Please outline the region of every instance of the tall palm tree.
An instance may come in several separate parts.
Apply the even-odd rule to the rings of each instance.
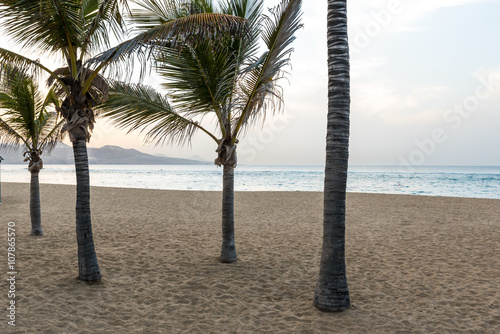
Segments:
[[[129,12],[126,0],[40,0],[34,1],[18,0],[0,1],[0,16],[6,33],[13,41],[34,53],[54,55],[65,61],[65,66],[53,71],[39,62],[14,52],[0,48],[0,62],[35,68],[50,75],[49,83],[56,85],[59,94],[63,100],[59,109],[66,122],[65,127],[73,144],[77,182],[76,223],[78,254],[79,279],[85,281],[99,281],[101,277],[94,246],[91,222],[90,201],[89,169],[86,143],[89,141],[95,120],[93,108],[107,98],[108,86],[101,74],[104,69],[118,60],[129,59],[137,52],[143,52],[144,47],[151,47],[165,39],[170,45],[172,40],[182,40],[181,36],[190,35],[206,36],[199,31],[217,32],[219,28],[230,30],[237,26],[242,26],[241,21],[228,18],[218,21],[212,17],[194,17],[166,22],[122,43],[116,49],[110,49],[110,32],[120,39],[126,28],[124,14]],[[112,50],[104,53],[98,58],[89,63],[90,57],[106,49]]]
[[[275,112],[280,108],[283,97],[278,81],[285,75],[284,69],[290,62],[291,44],[295,38],[294,33],[300,28],[301,0],[284,0],[271,11],[271,15],[262,15],[263,0],[237,0],[221,1],[216,8],[210,0],[180,1],[181,7],[166,7],[153,0],[149,0],[143,14],[135,18],[140,23],[148,24],[155,16],[157,22],[200,13],[214,13],[217,9],[220,13],[237,16],[247,20],[248,32],[242,36],[220,39],[216,42],[208,40],[194,44],[189,40],[184,41],[184,48],[174,49],[166,45],[155,52],[157,72],[165,79],[163,87],[170,91],[169,96],[165,96],[146,85],[116,82],[112,85],[108,101],[103,106],[102,115],[109,117],[119,126],[131,130],[140,129],[147,132],[145,141],[161,143],[168,142],[187,143],[195,131],[202,131],[212,139],[217,149],[216,165],[223,167],[222,224],[222,244],[220,260],[225,263],[231,263],[237,260],[234,235],[234,170],[237,164],[236,147],[244,131],[259,119],[264,120],[266,114]],[[211,131],[200,123],[204,117],[212,117],[216,122],[216,131]],[[266,49],[259,55],[259,45],[262,41]]]
[[[43,98],[35,78],[14,68],[3,68],[0,72],[0,147],[10,149],[24,148],[25,161],[29,161],[28,169],[31,174],[30,197],[31,235],[38,236],[43,235],[41,223],[39,179],[39,171],[43,168],[42,153],[49,153],[62,138],[64,133],[62,129],[64,122],[59,120],[55,109],[59,106],[57,98],[53,90],[49,90],[47,95]]]
[[[328,67],[329,73],[327,138],[324,195],[323,241],[319,278],[317,283],[313,302],[314,306],[323,311],[332,312],[342,311],[350,307],[350,301],[346,275],[345,254],[345,211],[346,187],[348,163],[350,96],[350,74],[349,51],[347,31],[347,16],[346,1],[328,0]]]

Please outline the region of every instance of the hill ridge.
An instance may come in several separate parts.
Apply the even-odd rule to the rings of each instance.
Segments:
[[[187,159],[164,156],[153,155],[138,151],[137,149],[131,148],[126,149],[116,145],[106,145],[99,148],[88,147],[89,164],[121,164],[144,165],[191,165],[202,164],[200,165],[210,164],[209,162],[200,160]],[[62,143],[59,143],[50,155],[42,154],[42,158],[45,165],[50,164],[74,164],[73,152],[72,147]],[[1,151],[0,154],[4,159],[3,164],[18,164],[25,163],[22,154],[22,150],[16,151]]]

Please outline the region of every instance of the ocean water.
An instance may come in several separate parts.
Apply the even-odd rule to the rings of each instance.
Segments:
[[[348,192],[400,194],[439,196],[487,198],[500,199],[500,167],[416,167],[412,170],[405,170],[398,166],[349,166]],[[93,186],[118,187],[155,189],[194,190],[222,191],[222,168],[210,165],[92,165],[90,169],[90,179]],[[323,191],[324,166],[247,166],[241,165],[235,169],[235,191]],[[70,165],[49,165],[40,172],[40,183],[76,184],[74,167]],[[15,165],[1,164],[1,181],[8,182],[30,182],[30,176],[26,165]]]

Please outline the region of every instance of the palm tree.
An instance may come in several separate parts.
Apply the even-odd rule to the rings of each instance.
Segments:
[[[57,86],[59,94],[64,100],[59,109],[66,122],[65,127],[73,144],[77,183],[76,222],[78,253],[79,279],[85,281],[99,281],[101,277],[94,246],[91,223],[88,161],[86,143],[89,139],[94,122],[94,114],[92,108],[106,96],[106,86],[98,71],[91,71],[82,65],[90,53],[108,45],[109,35],[108,30],[121,31],[124,27],[121,11],[120,1],[106,1],[50,0],[30,1],[1,1],[2,8],[0,18],[4,20],[4,30],[15,42],[35,53],[57,55],[66,61],[67,65],[53,72],[39,62],[14,52],[0,48],[0,59],[3,63],[14,64],[27,68],[34,68],[48,74],[52,83]]]
[[[323,242],[319,278],[316,287],[313,303],[320,311],[335,312],[346,310],[350,305],[350,301],[346,275],[345,254],[345,207],[348,160],[349,130],[350,98],[350,76],[349,51],[347,31],[347,17],[346,0],[340,1],[328,0],[328,47],[329,93],[326,158],[324,193]]]
[[[182,41],[182,37],[195,33],[199,36],[214,34],[220,29],[233,30],[235,26],[242,27],[241,20],[228,19],[216,21],[217,17],[194,17],[166,22],[135,37],[122,43],[116,48],[102,54],[100,58],[89,63],[90,56],[110,47],[110,31],[120,40],[126,28],[124,14],[129,12],[126,0],[40,0],[35,1],[13,0],[0,2],[0,16],[6,34],[12,37],[13,41],[34,53],[54,55],[65,61],[65,66],[53,71],[38,61],[0,47],[0,62],[17,65],[26,68],[35,68],[50,75],[49,83],[54,84],[63,101],[59,109],[66,122],[65,126],[73,145],[77,183],[76,224],[78,255],[79,279],[85,281],[99,281],[101,277],[94,246],[91,222],[90,201],[89,169],[86,143],[89,141],[95,120],[94,107],[107,98],[108,86],[101,74],[104,69],[119,60],[130,59],[137,52],[143,52],[144,47],[150,47],[165,41],[173,45],[172,40]],[[205,28],[208,34],[200,34]]]
[[[25,161],[29,161],[28,169],[31,174],[30,197],[31,235],[38,236],[43,235],[41,224],[39,181],[39,172],[43,167],[43,162],[40,156],[43,152],[49,153],[62,138],[64,133],[62,129],[64,122],[59,120],[55,110],[58,106],[58,100],[53,90],[49,90],[45,98],[43,98],[35,78],[13,68],[3,68],[0,72],[0,147],[8,149],[17,149],[22,146],[24,150]]]
[[[109,117],[120,127],[132,130],[140,129],[147,132],[145,141],[159,143],[170,142],[187,143],[195,131],[202,131],[215,141],[217,156],[215,164],[223,167],[222,228],[222,245],[220,262],[231,263],[237,260],[234,235],[234,170],[237,164],[236,147],[244,131],[259,119],[264,120],[267,113],[274,113],[281,105],[283,98],[278,82],[285,74],[284,69],[289,63],[290,45],[295,38],[294,33],[300,28],[301,0],[284,0],[272,10],[270,16],[262,15],[263,0],[238,0],[220,1],[218,9],[209,0],[184,1],[182,7],[166,7],[155,1],[149,0],[144,13],[136,17],[137,22],[146,24],[155,20],[160,22],[174,18],[202,13],[213,13],[217,11],[247,19],[248,33],[237,37],[228,37],[215,42],[208,40],[194,44],[189,40],[184,41],[184,48],[174,49],[166,45],[155,52],[157,72],[165,79],[164,88],[170,90],[169,96],[165,96],[146,85],[115,82],[110,89],[110,97],[103,107],[102,115]],[[211,131],[200,123],[207,116],[216,120],[216,131]],[[265,51],[258,55],[260,42],[265,44]]]

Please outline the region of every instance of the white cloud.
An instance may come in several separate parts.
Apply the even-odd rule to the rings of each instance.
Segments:
[[[422,29],[418,25],[418,21],[432,13],[440,9],[495,1],[493,0],[421,0],[417,1],[411,0],[374,0],[356,3],[349,7],[349,28],[353,37],[351,40],[364,40],[358,35],[365,35],[368,40],[375,38],[382,34],[393,32],[412,31]]]
[[[425,100],[432,98],[441,97],[444,95],[442,94],[447,94],[451,92],[453,88],[446,86],[416,86],[412,88],[412,90],[413,94],[418,95],[420,99]]]
[[[352,106],[353,112],[359,113],[367,117],[376,117],[386,124],[390,125],[413,124],[418,123],[423,124],[427,124],[441,120],[443,110],[436,108],[435,100],[441,100],[451,92],[451,88],[443,86],[430,86],[402,85],[390,80],[380,80],[364,84],[365,83],[353,84],[352,91]]]
[[[419,20],[433,12],[440,9],[467,5],[472,4],[477,4],[486,2],[490,2],[493,0],[438,0],[440,1],[432,0],[424,0],[416,1],[409,0],[401,2],[403,10],[400,16],[396,17],[395,28],[398,30],[414,30],[419,28],[415,25]]]
[[[392,125],[396,126],[404,124],[430,124],[439,121],[441,117],[443,111],[438,109],[425,109],[414,112],[394,112],[393,110],[389,110],[378,115],[381,120],[388,125]]]

